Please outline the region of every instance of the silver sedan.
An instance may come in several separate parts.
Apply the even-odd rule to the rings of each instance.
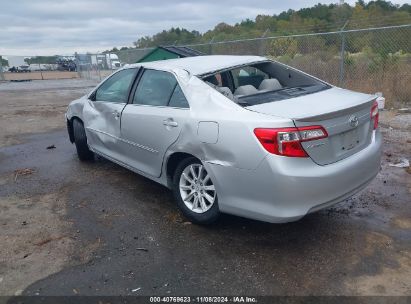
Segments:
[[[199,56],[193,57],[129,65],[112,74],[87,95],[70,103],[66,115],[70,141],[75,144],[79,159],[85,161],[91,160],[97,154],[172,189],[177,204],[185,216],[193,222],[205,224],[215,221],[222,212],[273,223],[295,221],[308,214],[342,201],[364,188],[376,175],[380,169],[381,136],[378,130],[378,108],[374,96],[338,88],[300,71],[263,57],[249,56]]]

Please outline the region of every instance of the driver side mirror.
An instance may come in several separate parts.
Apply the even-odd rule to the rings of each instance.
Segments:
[[[88,99],[92,101],[96,101],[96,91],[94,91],[89,97]]]

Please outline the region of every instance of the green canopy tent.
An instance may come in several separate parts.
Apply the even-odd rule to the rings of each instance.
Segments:
[[[179,58],[197,56],[205,55],[205,54],[196,50],[187,47],[179,46],[159,46],[147,54],[135,63],[148,62],[160,60],[174,59]]]

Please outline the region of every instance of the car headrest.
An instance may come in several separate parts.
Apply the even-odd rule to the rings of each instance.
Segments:
[[[216,90],[220,92],[222,94],[228,98],[232,100],[234,99],[234,97],[231,91],[228,87],[216,87]]]
[[[272,78],[270,79],[264,79],[259,86],[259,90],[265,90],[269,91],[273,90],[277,90],[282,88],[282,86],[276,78]]]
[[[234,95],[249,95],[257,93],[258,91],[254,86],[250,85],[242,85],[244,86],[240,86],[235,90]]]

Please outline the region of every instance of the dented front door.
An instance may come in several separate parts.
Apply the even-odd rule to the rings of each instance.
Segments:
[[[86,133],[89,146],[95,151],[115,159],[119,159],[121,155],[119,154],[118,143],[121,137],[120,131],[121,119],[121,114],[127,102],[131,86],[136,74],[136,69],[125,69],[114,74],[101,85],[90,97],[83,109],[83,116]]]

